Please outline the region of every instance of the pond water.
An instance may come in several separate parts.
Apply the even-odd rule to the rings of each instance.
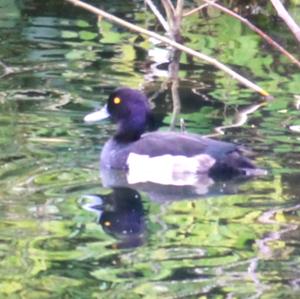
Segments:
[[[209,9],[209,20],[200,15],[189,16],[184,22],[184,31],[187,45],[216,57],[261,85],[274,96],[274,100],[251,113],[243,126],[225,129],[225,135],[216,138],[243,144],[253,150],[258,166],[268,169],[268,175],[247,181],[232,181],[212,184],[204,178],[198,186],[173,187],[154,184],[127,185],[122,174],[99,173],[98,159],[102,146],[115,130],[110,122],[94,125],[85,125],[82,120],[85,114],[103,105],[110,92],[118,86],[142,87],[150,97],[159,128],[167,131],[172,121],[172,109],[171,85],[168,79],[167,51],[164,47],[102,21],[98,25],[95,17],[62,1],[2,0],[0,4],[0,59],[2,63],[0,86],[0,162],[1,205],[0,214],[0,298],[300,298],[299,212],[300,178],[299,164],[300,152],[299,117],[300,71],[237,21]],[[236,123],[236,115],[261,102],[258,95],[239,85],[225,74],[210,66],[182,55],[179,72],[178,89],[181,101],[181,114],[187,130],[205,135],[212,134],[216,127]],[[143,1],[114,1],[101,1],[102,8],[141,25],[157,28],[153,16],[146,14]],[[276,18],[259,15],[252,18],[294,53],[299,50],[288,31]],[[293,10],[295,16],[300,15],[299,7]]]

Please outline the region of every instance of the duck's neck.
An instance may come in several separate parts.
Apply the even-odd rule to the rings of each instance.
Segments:
[[[114,134],[114,139],[119,142],[126,143],[134,142],[134,141],[138,140],[145,131],[146,130],[146,126],[145,122],[137,123],[127,122],[125,121],[120,124],[118,129],[115,135]]]
[[[132,132],[128,132],[124,133],[118,133],[114,135],[113,139],[119,142],[126,143],[128,143],[133,142],[138,140],[139,139],[140,139],[141,134],[136,133]]]

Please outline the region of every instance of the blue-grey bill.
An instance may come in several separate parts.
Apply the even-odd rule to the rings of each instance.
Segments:
[[[105,105],[101,110],[97,111],[96,111],[85,116],[84,119],[85,122],[93,122],[100,121],[109,117],[110,115],[107,110],[107,105]]]
[[[103,207],[103,200],[101,197],[101,196],[96,195],[92,195],[86,194],[81,197],[82,206],[85,210],[97,213],[97,214],[101,215],[101,207]]]

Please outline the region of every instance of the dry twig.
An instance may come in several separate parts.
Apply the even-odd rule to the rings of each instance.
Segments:
[[[300,41],[300,28],[294,20],[287,11],[283,5],[280,0],[271,0],[272,3],[278,14],[283,20],[292,32],[298,41],[299,43]]]
[[[284,55],[288,58],[299,67],[300,67],[300,62],[290,53],[286,50],[269,36],[249,21],[231,10],[213,1],[207,0],[202,0],[207,4],[212,6],[226,13],[227,14],[236,18],[246,25],[252,30],[259,34],[261,37],[278,50]],[[198,11],[199,10],[195,10],[194,12]]]
[[[235,122],[229,125],[220,126],[215,128],[215,134],[210,134],[205,136],[208,137],[215,137],[221,135],[225,135],[224,130],[232,128],[240,127],[244,125],[247,121],[248,119],[248,115],[253,113],[263,106],[267,105],[266,104],[266,102],[261,102],[263,103],[255,104],[254,104],[240,111],[236,114],[236,118]]]
[[[231,69],[214,58],[204,54],[196,51],[183,45],[168,38],[158,34],[152,31],[148,30],[117,17],[93,6],[83,2],[79,0],[65,0],[73,4],[91,12],[99,16],[107,19],[117,24],[139,33],[143,34],[156,39],[164,43],[184,52],[197,58],[205,61],[212,64],[225,72],[230,75],[241,83],[250,88],[256,91],[262,95],[267,97],[271,95],[266,91],[260,87]]]
[[[152,11],[159,21],[163,27],[166,32],[169,33],[170,30],[168,22],[165,19],[159,11],[155,5],[152,0],[145,0],[146,3]]]
[[[200,5],[200,6],[189,11],[183,14],[184,18],[185,17],[189,16],[199,11],[204,9],[205,8],[209,6],[208,4],[204,4]],[[216,1],[211,1],[214,2]]]

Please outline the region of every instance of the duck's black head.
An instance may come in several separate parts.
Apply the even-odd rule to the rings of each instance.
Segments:
[[[99,111],[90,114],[85,117],[85,121],[90,122],[97,121],[109,117],[118,124],[118,129],[114,137],[117,140],[123,142],[131,142],[140,138],[141,134],[143,134],[147,127],[150,114],[150,109],[147,97],[142,92],[128,88],[118,88],[109,97],[106,105]]]

